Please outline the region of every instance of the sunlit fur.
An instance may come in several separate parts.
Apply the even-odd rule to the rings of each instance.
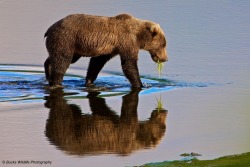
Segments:
[[[80,57],[91,57],[86,78],[86,86],[91,85],[96,79],[99,73],[107,61],[119,54],[121,58],[121,63],[123,71],[133,87],[142,87],[142,86],[137,65],[138,55],[140,49],[147,50],[151,55],[152,59],[156,62],[160,61],[163,62],[167,60],[166,44],[166,40],[163,32],[159,25],[150,21],[138,19],[128,14],[122,14],[112,17],[96,16],[81,14],[74,14],[66,17],[53,24],[47,31],[44,36],[46,37],[46,45],[49,55],[48,59],[44,62],[46,77],[49,82],[50,86],[59,86],[67,69],[71,63],[75,63]]]

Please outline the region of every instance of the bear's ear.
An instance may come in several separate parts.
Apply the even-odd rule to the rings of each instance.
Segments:
[[[160,25],[159,24],[155,24],[150,27],[150,31],[154,37],[157,33],[161,32],[160,31]]]

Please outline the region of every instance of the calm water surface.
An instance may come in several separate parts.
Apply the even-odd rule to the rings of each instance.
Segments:
[[[141,165],[145,163],[181,159],[180,154],[193,152],[201,154],[200,159],[211,159],[227,155],[250,152],[250,102],[250,10],[250,3],[246,1],[157,1],[157,3],[150,1],[138,1],[134,2],[126,1],[55,1],[51,2],[26,0],[18,1],[4,1],[0,2],[0,135],[0,162],[5,161],[31,160],[38,161],[52,161],[52,165],[45,166],[124,166]],[[69,69],[64,81],[65,89],[60,91],[53,92],[47,90],[42,67],[43,63],[47,56],[43,36],[48,27],[54,22],[71,13],[84,13],[111,16],[121,13],[130,13],[137,17],[150,20],[159,23],[164,30],[168,40],[169,61],[165,64],[161,82],[153,79],[158,77],[155,65],[147,52],[140,51],[139,66],[140,72],[149,87],[139,92],[134,91],[130,92],[128,82],[117,74],[122,74],[119,59],[115,58],[109,62],[97,81],[99,91],[89,92],[82,85],[89,59],[83,58]],[[160,98],[164,108],[156,108]]]

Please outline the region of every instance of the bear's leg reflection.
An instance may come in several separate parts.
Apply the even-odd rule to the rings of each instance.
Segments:
[[[50,109],[50,110],[46,126],[45,134],[50,142],[58,148],[69,154],[78,155],[100,154],[111,153],[122,155],[127,155],[136,150],[147,148],[154,146],[156,146],[164,135],[166,127],[165,123],[167,114],[167,111],[162,109],[161,111],[153,110],[150,118],[145,121],[138,121],[137,110],[139,99],[138,95],[140,91],[138,90],[133,90],[123,97],[121,112],[120,116],[107,105],[105,99],[98,96],[99,92],[90,92],[87,96],[92,114],[86,114],[82,113],[81,108],[75,104],[69,104],[65,97],[62,89],[52,91],[45,99],[45,106]]]

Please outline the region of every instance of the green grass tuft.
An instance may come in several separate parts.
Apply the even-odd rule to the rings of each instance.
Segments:
[[[160,79],[164,65],[163,62],[158,61],[157,64],[157,71]]]

